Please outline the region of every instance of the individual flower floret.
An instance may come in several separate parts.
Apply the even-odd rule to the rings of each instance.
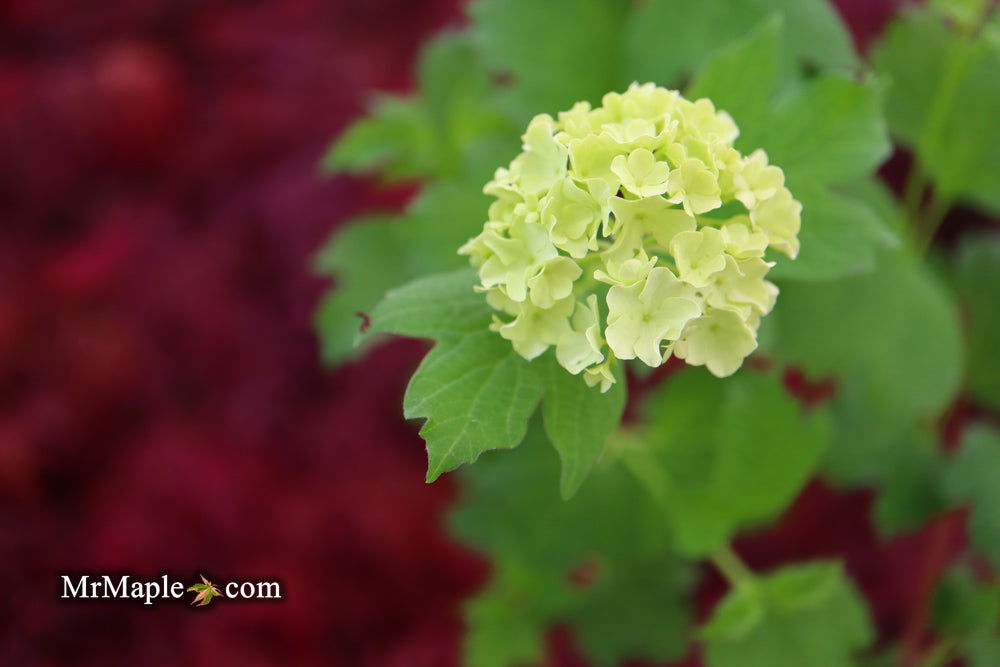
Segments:
[[[685,211],[690,215],[705,213],[721,206],[721,192],[716,175],[711,172],[704,162],[696,158],[688,158],[680,162],[677,167],[671,171],[667,185],[665,189],[669,194],[669,202],[683,205]]]
[[[784,184],[784,173],[759,149],[744,158],[732,145],[739,132],[732,118],[707,100],[692,101],[652,84],[632,85],[626,92],[605,94],[600,107],[581,102],[554,118],[543,114],[532,119],[523,138],[523,151],[485,186],[484,192],[494,198],[483,232],[459,249],[479,269],[480,289],[497,313],[492,326],[522,356],[531,360],[553,347],[559,365],[605,392],[615,381],[618,361],[636,358],[650,366],[659,366],[672,354],[722,377],[735,372],[756,346],[756,333],[761,318],[773,308],[779,290],[765,278],[772,265],[768,249],[796,257],[801,207]]]
[[[618,176],[623,187],[630,192],[640,197],[651,197],[662,194],[667,191],[667,180],[670,173],[670,166],[665,162],[657,161],[652,152],[644,148],[639,148],[629,153],[627,157],[623,155],[616,156],[611,164],[611,171]]]
[[[757,344],[755,332],[743,318],[735,311],[726,309],[709,308],[704,315],[689,322],[681,336],[674,345],[673,354],[693,365],[705,365],[715,376],[724,377],[732,374],[741,366],[743,359],[755,349]]]
[[[514,321],[506,322],[495,318],[492,328],[500,333],[503,338],[511,341],[514,348],[520,355],[529,360],[541,355],[551,345],[557,344],[562,334],[570,330],[568,316],[572,312],[574,303],[571,298],[556,303],[551,309],[543,309],[526,302],[516,304]]]
[[[573,290],[573,284],[582,273],[581,269],[572,259],[561,256],[557,256],[545,261],[538,272],[527,281],[529,293],[532,304],[541,308],[552,308],[554,304],[570,295]]]
[[[604,355],[601,350],[603,342],[600,331],[600,318],[596,295],[590,294],[586,303],[578,302],[573,313],[571,329],[561,334],[557,344],[556,354],[558,362],[572,374],[577,375],[586,368],[604,360]]]
[[[721,231],[712,227],[705,227],[697,231],[680,232],[671,240],[670,249],[680,276],[689,284],[695,287],[706,287],[710,282],[713,275],[723,270],[726,262],[725,239]]]
[[[758,201],[764,201],[773,197],[784,184],[784,174],[782,170],[768,164],[767,154],[762,150],[757,150],[744,160],[739,170],[733,172],[734,196],[749,209],[753,209]]]
[[[758,258],[738,260],[727,254],[725,269],[712,276],[712,289],[706,292],[706,301],[709,305],[717,308],[734,310],[740,313],[746,320],[754,308],[758,314],[768,313],[773,308],[778,292],[777,288],[763,278],[772,265]]]
[[[536,193],[549,187],[566,173],[566,148],[553,138],[554,123],[550,116],[540,115],[533,119],[524,137],[524,151],[512,164],[512,170],[519,175],[521,187],[525,193]]]
[[[761,232],[752,230],[752,224],[748,216],[736,216],[720,228],[725,240],[726,252],[735,258],[763,257],[768,245],[768,237]]]
[[[801,224],[800,214],[803,207],[799,202],[793,199],[791,194],[787,189],[783,188],[777,191],[773,197],[763,201],[758,201],[757,205],[751,210],[749,216],[755,229],[762,231],[767,237],[770,246],[794,259],[797,255],[799,248],[799,242],[797,237]]]
[[[599,227],[603,220],[603,204],[585,187],[581,187],[569,177],[554,182],[542,210],[542,221],[553,244],[573,257],[581,258],[591,251],[597,249],[596,239]],[[594,184],[598,188],[602,188],[604,184]]]
[[[659,366],[663,360],[661,342],[678,338],[688,321],[700,315],[701,308],[693,298],[693,289],[676,278],[668,267],[653,268],[645,280],[630,286],[615,285],[608,290],[607,299],[609,311],[606,335],[608,343],[615,355],[620,359],[638,358],[650,366]]]

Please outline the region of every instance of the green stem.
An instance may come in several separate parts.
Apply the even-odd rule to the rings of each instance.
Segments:
[[[730,546],[726,545],[722,547],[711,556],[711,561],[724,576],[733,588],[739,588],[754,584],[757,578],[753,572],[740,558]]]

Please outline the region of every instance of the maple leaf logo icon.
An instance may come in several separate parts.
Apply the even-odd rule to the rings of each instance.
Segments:
[[[204,575],[200,575],[202,582],[191,586],[186,590],[196,592],[197,594],[191,604],[201,606],[206,606],[216,597],[222,595],[217,586],[205,578]]]

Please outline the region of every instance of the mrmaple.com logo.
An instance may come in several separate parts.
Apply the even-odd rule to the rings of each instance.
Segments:
[[[62,575],[62,591],[59,599],[70,600],[142,600],[144,605],[151,605],[155,602],[183,599],[186,594],[191,594],[191,605],[206,606],[217,598],[247,600],[282,600],[281,583],[274,581],[247,581],[216,584],[208,580],[204,575],[200,575],[200,581],[189,586],[179,581],[173,580],[165,573],[158,580],[138,580],[129,575],[112,576],[108,575],[93,576],[89,575],[70,576]]]

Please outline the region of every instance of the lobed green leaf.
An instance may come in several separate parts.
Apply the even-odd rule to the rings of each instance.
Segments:
[[[862,83],[840,76],[828,74],[808,82],[795,94],[780,100],[769,117],[767,127],[761,134],[760,143],[767,151],[773,163],[781,166],[793,191],[801,184],[834,184],[853,180],[871,173],[888,155],[891,149],[881,111],[882,87],[877,81],[870,80]]]
[[[995,150],[999,137],[995,113],[1000,106],[1000,82],[996,75],[1000,65],[1000,45],[991,40],[987,29],[968,40],[947,25],[935,11],[911,10],[892,23],[886,35],[873,51],[873,64],[891,83],[885,109],[892,133],[905,145],[916,151],[919,164],[930,174],[943,200],[960,199],[976,203],[993,212],[1000,212],[1000,154]]]
[[[820,562],[786,567],[730,592],[716,608],[716,612],[703,631],[706,641],[704,657],[708,667],[772,667],[779,664],[820,665],[827,667],[849,667],[856,664],[855,655],[870,644],[874,636],[863,601],[846,578],[839,564]]]
[[[645,498],[643,490],[620,464],[604,458],[596,467],[587,483],[571,500],[563,500],[552,481],[561,462],[546,444],[540,421],[535,419],[516,457],[487,452],[476,465],[462,470],[463,500],[452,513],[452,531],[461,539],[486,552],[495,561],[493,580],[485,592],[473,600],[466,615],[471,637],[492,637],[498,658],[491,659],[480,646],[465,644],[464,665],[511,666],[541,661],[541,637],[552,624],[563,623],[575,631],[577,641],[589,660],[600,665],[615,665],[627,658],[666,660],[680,658],[686,648],[689,613],[686,597],[694,576],[690,566],[679,561],[670,551],[659,509]],[[500,645],[513,617],[530,625],[535,641],[531,653]],[[511,629],[513,644],[528,646],[521,631]],[[477,611],[483,604],[494,608],[489,615]]]
[[[412,337],[446,339],[474,334],[486,330],[490,324],[492,311],[481,295],[472,289],[476,279],[474,270],[468,268],[446,273],[430,275],[389,291],[371,312],[371,331],[389,332]]]
[[[562,497],[568,498],[574,495],[603,451],[608,436],[618,429],[625,404],[625,383],[623,377],[605,393],[601,393],[598,387],[588,387],[581,377],[570,374],[549,354],[542,361],[545,387],[542,411],[546,433],[562,460],[560,483]]]
[[[767,352],[780,361],[800,367],[811,378],[833,377],[839,381],[835,406],[836,439],[827,462],[828,470],[840,482],[868,482],[877,478],[888,449],[918,423],[936,417],[953,399],[959,386],[963,354],[956,310],[942,287],[928,269],[899,254],[885,254],[876,272],[822,284],[790,283],[784,286],[774,312],[765,320]]]
[[[420,432],[426,442],[428,455],[427,481],[432,482],[444,472],[473,461],[485,450],[515,447],[524,438],[528,421],[542,395],[543,386],[536,370],[513,350],[509,343],[490,330],[484,329],[457,339],[442,339],[424,359],[411,379],[404,397],[404,416],[409,419],[427,418]]]
[[[733,0],[726,2],[688,2],[684,0],[649,0],[638,7],[629,19],[625,32],[622,84],[632,81],[655,81],[663,85],[678,85],[682,76],[696,69],[718,49],[718,45],[730,43],[741,38],[749,26],[755,25],[777,12],[782,15],[790,38],[782,44],[780,63],[788,71],[800,63],[833,68],[854,68],[858,62],[849,34],[835,9],[825,0]],[[670,48],[663,49],[664,35],[669,35]]]
[[[426,114],[418,101],[389,96],[376,97],[368,114],[348,127],[331,147],[321,162],[322,170],[331,173],[341,172],[364,173],[379,171],[382,178],[387,181],[403,180],[423,176],[433,171],[435,162],[433,133]]]
[[[663,473],[660,480],[647,479],[670,518],[676,549],[685,556],[698,557],[712,553],[728,542],[737,530],[746,525],[771,519],[790,503],[820,463],[829,439],[829,423],[824,411],[804,415],[775,376],[744,372],[722,381],[701,373],[685,373],[669,381],[663,389],[651,397],[644,411],[650,425],[646,436]]]
[[[865,200],[830,189],[837,184],[864,180],[887,155],[890,149],[881,115],[881,88],[872,81],[860,84],[837,75],[826,74],[779,95],[774,103],[779,48],[788,39],[777,16],[771,16],[741,40],[717,53],[706,62],[690,87],[690,95],[708,97],[733,115],[741,131],[736,146],[745,153],[764,147],[772,163],[782,168],[794,195],[802,204],[801,252],[794,262],[780,261],[770,275],[777,280],[825,280],[872,271],[878,246],[891,245],[894,240],[881,217]]]
[[[945,460],[939,450],[935,435],[926,428],[920,428],[901,437],[887,449],[881,460],[869,466],[873,470],[881,470],[878,492],[873,509],[873,518],[881,534],[888,536],[904,532],[916,530],[937,513],[945,509],[947,505],[941,475]]]
[[[728,112],[737,122],[740,128],[739,144],[744,151],[751,151],[760,146],[756,136],[767,126],[772,96],[776,86],[778,54],[783,21],[781,14],[775,14],[765,20],[748,34],[720,51],[712,58],[706,61],[692,82],[687,93],[688,99],[710,98],[717,108]]]
[[[614,0],[476,0],[469,8],[474,30],[489,65],[494,69],[512,75],[518,97],[527,102],[534,113],[546,112],[554,114],[581,100],[596,102],[607,92],[615,87],[618,63],[617,50],[628,4]]]

